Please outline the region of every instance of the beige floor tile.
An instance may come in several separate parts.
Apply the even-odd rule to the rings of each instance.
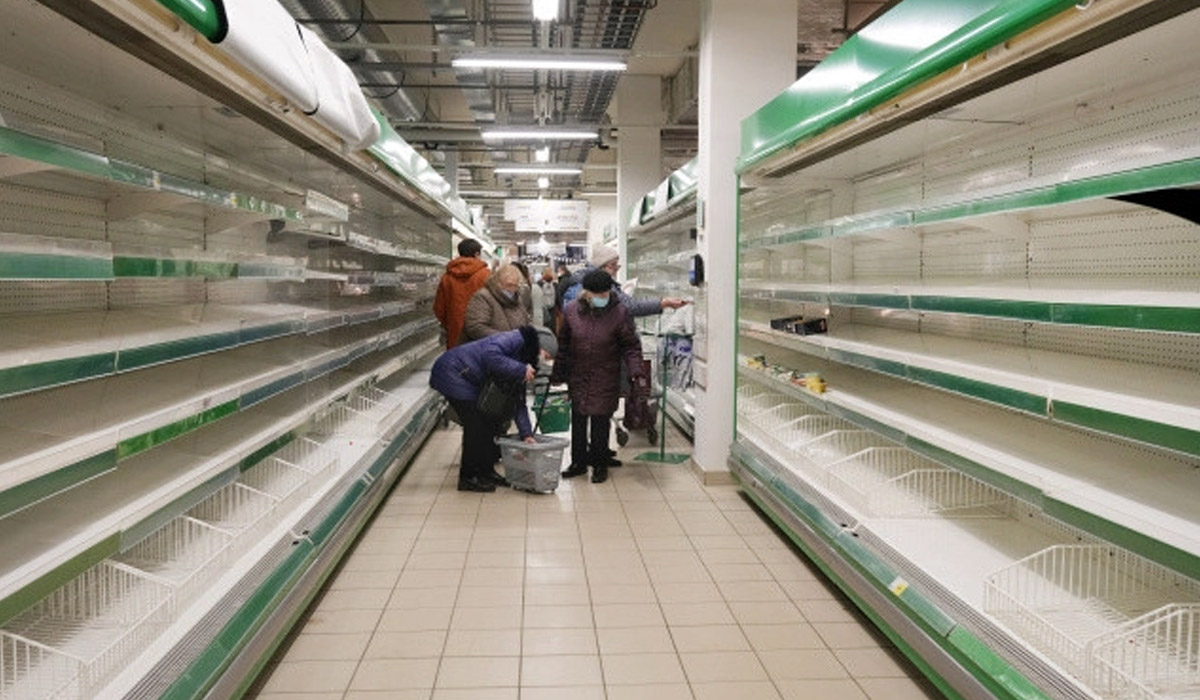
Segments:
[[[679,653],[692,652],[733,651],[751,651],[751,646],[737,625],[706,625],[702,626],[672,626],[669,631]]]
[[[453,588],[457,587],[463,577],[463,569],[422,569],[420,570],[404,570],[401,574],[396,586],[399,589]]]
[[[432,659],[379,659],[365,660],[360,663],[351,683],[350,690],[390,690],[432,688],[440,661]]]
[[[588,605],[592,600],[587,585],[569,584],[528,584],[524,588],[523,595],[524,603],[534,605]]]
[[[407,632],[449,629],[453,608],[424,608],[422,609],[391,609],[385,611],[379,621],[377,631],[386,632]]]
[[[522,647],[521,632],[519,628],[511,629],[451,629],[446,639],[444,656],[520,656]]]
[[[911,680],[907,678],[863,678],[856,681],[871,700],[938,700],[943,697],[931,684],[924,680]]]
[[[395,589],[387,604],[387,609],[420,609],[434,607],[454,607],[458,593],[457,587],[447,587],[436,588],[415,588]]]
[[[412,689],[377,691],[348,691],[341,700],[430,700],[432,689]]]
[[[317,611],[310,615],[305,625],[304,633],[317,634],[349,634],[373,631],[381,619],[381,610],[369,610]]]
[[[496,587],[511,586],[521,587],[525,582],[526,570],[521,568],[513,568],[467,568],[461,572],[462,576],[461,582],[463,586],[478,587],[492,586]]]
[[[685,683],[655,683],[657,684],[634,685],[607,685],[607,700],[693,700],[694,696],[690,687]],[[748,700],[744,697],[738,700]]]
[[[553,568],[534,568],[526,571],[526,584],[583,585],[587,585],[588,578],[585,569],[581,567]]]
[[[649,603],[654,603],[658,602],[653,586],[647,583],[627,584],[598,584],[591,585],[591,598],[594,605]]]
[[[378,588],[359,590],[329,590],[323,594],[317,606],[317,610],[322,612],[350,610],[380,610],[385,606],[391,595],[391,590]]]
[[[598,651],[596,629],[589,627],[584,628],[525,628],[522,633],[522,652],[524,656],[575,655],[595,655]]]
[[[780,696],[772,682],[763,681],[727,682],[693,683],[692,688],[696,700],[779,700]]]
[[[663,603],[662,609],[668,625],[673,627],[685,626],[731,625],[736,621],[728,606],[723,602],[705,602],[703,603]]]
[[[594,623],[591,605],[569,605],[555,606],[527,605],[524,609],[524,615],[523,628],[574,628],[593,627]]]
[[[398,568],[394,571],[341,571],[329,586],[330,590],[336,591],[347,590],[360,590],[380,588],[390,590],[396,586],[400,572]]]
[[[524,592],[521,586],[464,586],[459,589],[455,604],[459,608],[519,606],[524,605]]]
[[[833,584],[820,580],[812,580],[810,581],[784,581],[779,584],[791,600],[834,600],[840,597]]]
[[[447,538],[430,538],[427,534],[423,534],[414,545],[412,555],[445,553],[452,552],[469,552],[472,541],[470,537]],[[430,532],[438,529],[437,524],[432,524],[426,529]]]
[[[375,632],[361,657],[367,659],[437,658],[443,654],[447,633],[443,630],[429,630],[414,632]]]
[[[600,658],[597,654],[582,655],[527,656],[522,659],[520,682],[522,688],[537,687],[597,686],[601,683]]]
[[[547,687],[522,687],[520,691],[520,700],[606,700],[605,690],[603,686],[597,685],[595,686],[569,686]],[[612,700],[613,695],[609,694],[607,700]]]
[[[286,693],[309,692],[315,693],[334,692],[342,692],[349,686],[359,661],[322,661],[306,660],[293,662],[286,661],[277,665],[263,687],[263,693]]]
[[[817,632],[828,647],[832,649],[846,649],[892,647],[891,642],[887,638],[862,624],[854,622],[836,623],[816,622],[811,625]]]
[[[531,568],[580,568],[584,566],[584,556],[582,550],[537,550],[535,551],[526,551],[524,559],[524,565]]]
[[[643,559],[647,566],[656,568],[672,566],[694,566],[703,564],[700,554],[693,550],[663,550],[661,551],[647,551],[642,554]]]
[[[431,700],[518,700],[520,696],[520,689],[513,687],[507,688],[435,688],[432,692]]]
[[[781,581],[816,580],[821,576],[805,560],[796,559],[770,562],[766,565],[775,579]]]
[[[650,578],[657,590],[661,590],[660,584],[691,583],[699,583],[710,582],[714,580],[708,569],[701,564],[675,566],[671,565],[659,566],[648,566],[647,570]]]
[[[645,568],[639,565],[627,567],[617,566],[587,566],[587,577],[589,584],[603,585],[608,584],[630,584],[637,583],[650,584],[650,578]]]
[[[489,553],[502,554],[523,553],[527,547],[526,538],[523,534],[516,536],[497,536],[489,534],[480,534],[477,528],[475,536],[470,540],[469,551],[471,555]]]
[[[593,605],[594,620],[597,628],[623,628],[645,626],[662,626],[664,622],[663,614],[658,604],[654,603],[629,603],[598,605]]]
[[[686,681],[679,656],[673,653],[642,653],[638,654],[601,654],[605,685],[639,685],[661,683],[680,683]]]
[[[408,554],[354,554],[348,558],[342,566],[342,572],[387,572],[398,571],[402,569],[408,557]]]
[[[598,552],[586,551],[584,556],[588,569],[597,568],[641,569],[643,565],[643,554],[634,549],[627,551],[602,551]]]
[[[750,581],[774,581],[772,573],[766,566],[756,563],[744,564],[734,563],[732,564],[711,564],[707,566],[714,581],[720,583]]]
[[[805,623],[795,623],[783,625],[768,624],[764,625],[744,625],[740,627],[754,649],[761,652],[794,649],[823,649],[826,645],[813,627]]]
[[[852,604],[838,600],[799,600],[796,604],[804,618],[811,623],[827,622],[854,623],[861,624],[858,615],[852,608]]]
[[[510,656],[508,657],[444,657],[437,672],[436,688],[484,688],[515,687],[519,685],[520,656]]]
[[[467,552],[431,552],[429,553],[414,553],[409,557],[404,566],[406,571],[411,570],[440,569],[462,569],[466,564]]]
[[[761,562],[753,551],[746,549],[737,549],[726,548],[722,549],[711,549],[699,550],[700,556],[703,561],[706,565],[731,564],[760,564]]]
[[[910,672],[910,668],[898,650],[877,648],[861,648],[857,649],[838,649],[833,652],[852,677],[859,678],[884,677],[907,677],[912,673],[916,673],[915,669]]]
[[[671,635],[666,626],[644,627],[610,628],[596,629],[599,642],[599,647],[602,654],[657,653],[671,653],[676,651]]]
[[[747,549],[749,545],[743,537],[739,535],[692,535],[690,538],[694,546],[698,551],[721,550],[726,549],[743,550]]]
[[[778,680],[801,679],[835,679],[848,677],[847,672],[832,652],[826,649],[793,649],[757,652],[772,679]]]
[[[335,692],[305,693],[261,693],[255,696],[255,700],[343,700],[343,693],[339,691]]]
[[[457,607],[454,611],[450,625],[450,630],[480,630],[517,629],[521,628],[524,607],[520,605],[489,607]]]
[[[725,600],[729,602],[765,602],[788,601],[789,597],[783,587],[773,581],[741,581],[739,582],[725,582],[717,584],[720,591]]]
[[[716,584],[710,581],[701,582],[655,582],[654,587],[657,596],[660,603],[685,603],[716,602],[724,600],[720,590]]]
[[[776,685],[782,696],[783,700],[869,700],[864,693],[854,681],[847,679],[790,679],[776,681]],[[889,700],[894,699],[889,695]]]
[[[520,568],[524,566],[526,554],[522,549],[514,551],[473,551],[465,555],[465,568],[471,569],[480,568],[486,569],[499,568]]]
[[[685,536],[681,535],[666,536],[657,535],[653,536],[642,536],[637,538],[638,547],[644,552],[663,551],[682,551],[689,552],[694,550],[694,545],[692,540]]]
[[[722,651],[718,652],[705,652],[679,653],[689,680],[692,684],[719,682],[748,682],[769,680],[767,673],[755,653],[747,651]]]
[[[768,602],[728,602],[729,607],[738,623],[744,625],[801,623],[804,619],[797,607],[789,601],[770,601]]]
[[[355,660],[361,657],[371,638],[371,632],[363,632],[351,634],[321,634],[304,631],[291,642],[283,661],[336,660]]]
[[[527,545],[527,551],[574,551],[581,550],[582,545],[578,535],[546,535],[531,531]],[[554,532],[560,531],[561,527],[553,526],[548,529]]]

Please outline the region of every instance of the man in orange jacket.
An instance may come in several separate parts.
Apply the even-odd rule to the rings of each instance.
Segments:
[[[458,344],[464,323],[466,306],[475,291],[482,287],[489,277],[489,269],[487,263],[479,257],[483,247],[477,240],[465,239],[458,244],[459,256],[449,262],[439,284],[433,307],[435,315],[445,330],[447,349],[453,348]]]

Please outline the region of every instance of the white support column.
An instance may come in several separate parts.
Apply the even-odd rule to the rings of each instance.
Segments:
[[[795,81],[797,21],[797,0],[701,0],[699,130],[698,249],[706,264],[706,285],[701,290],[694,346],[697,388],[694,462],[708,484],[729,480],[727,458],[733,438],[734,382],[736,369],[737,183],[734,171],[740,152],[740,121]]]
[[[620,124],[617,151],[617,216],[618,248],[624,265],[626,258],[626,233],[630,209],[640,197],[657,186],[663,178],[660,125],[663,119],[660,77],[649,75],[627,75],[620,78],[616,90],[616,123]]]
[[[458,183],[459,155],[458,151],[450,149],[445,152],[445,164],[444,177],[451,187],[451,195],[458,196]]]

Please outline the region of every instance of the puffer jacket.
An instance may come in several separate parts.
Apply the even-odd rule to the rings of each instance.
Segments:
[[[481,259],[460,256],[450,261],[439,283],[433,307],[434,313],[446,332],[447,349],[452,348],[458,344],[464,323],[466,308],[473,294],[484,285],[490,274],[487,263]]]
[[[551,379],[553,383],[567,382],[572,409],[586,415],[609,415],[616,411],[620,397],[620,367],[624,361],[632,382],[645,385],[646,380],[639,340],[634,331],[627,309],[619,303],[611,303],[603,308],[593,308],[585,297],[568,304],[564,311],[563,322],[558,335],[558,348]]]
[[[527,363],[536,366],[539,344],[536,332],[530,327],[524,332],[517,330],[494,334],[483,339],[460,345],[441,354],[434,363],[430,377],[430,386],[447,398],[472,402],[478,399],[479,393],[487,378],[509,385],[523,387]],[[522,389],[514,398],[513,419],[522,438],[533,433]]]
[[[497,279],[493,275],[471,298],[467,305],[462,338],[468,341],[475,340],[497,333],[511,330],[531,324],[532,319],[528,307],[528,297],[519,292],[516,299],[509,299],[499,287]]]

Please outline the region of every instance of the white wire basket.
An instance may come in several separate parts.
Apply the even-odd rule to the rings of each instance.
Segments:
[[[237,537],[249,533],[268,522],[268,516],[276,504],[276,500],[264,493],[240,483],[234,482],[221,488],[185,514]]]
[[[173,600],[169,586],[125,564],[105,561],[83,572],[8,622],[0,632],[0,698],[7,700],[27,699],[90,700],[104,683],[138,652],[142,651],[170,620]]]
[[[1093,645],[1103,645],[1110,650],[1114,640],[1146,625],[1142,618],[1152,612],[1177,604],[1194,604],[1200,602],[1200,583],[1127,551],[1104,545],[1080,544],[1049,547],[989,576],[985,581],[984,609],[1033,646],[1086,680],[1091,675]],[[1150,667],[1145,658],[1121,664],[1133,676]],[[1193,674],[1199,662],[1194,642],[1190,654]]]
[[[778,405],[756,416],[756,423],[765,430],[773,431],[783,427],[801,418],[824,414],[804,404],[792,402]]]
[[[778,440],[786,445],[790,451],[799,452],[801,447],[836,431],[856,431],[854,425],[840,418],[821,413],[801,417],[775,431]]]
[[[815,464],[824,467],[831,463],[867,449],[886,445],[883,440],[870,431],[844,428],[849,424],[839,419],[831,418],[841,424],[830,430],[824,430],[829,425],[823,421],[812,424],[820,433],[817,437],[792,444],[793,450]]]
[[[1091,644],[1089,680],[1092,686],[1107,697],[1123,700],[1193,699],[1200,696],[1200,603],[1167,605],[1136,619],[1118,631],[1097,639]]]
[[[113,559],[142,571],[168,583],[174,590],[176,603],[192,600],[208,581],[208,574],[220,568],[229,553],[233,535],[194,518],[180,515]]]
[[[280,503],[287,502],[294,498],[301,498],[313,488],[312,474],[277,458],[269,457],[248,469],[239,477],[238,482],[253,489],[266,494]]]
[[[320,443],[305,437],[301,437],[289,443],[270,456],[314,475],[321,474],[331,469],[336,469],[339,459],[338,454],[326,448]]]
[[[906,517],[932,515],[947,517],[996,517],[1011,499],[1005,494],[972,477],[938,464],[902,447],[872,447],[829,464],[826,471],[828,485],[854,507],[864,514],[885,517]]]

